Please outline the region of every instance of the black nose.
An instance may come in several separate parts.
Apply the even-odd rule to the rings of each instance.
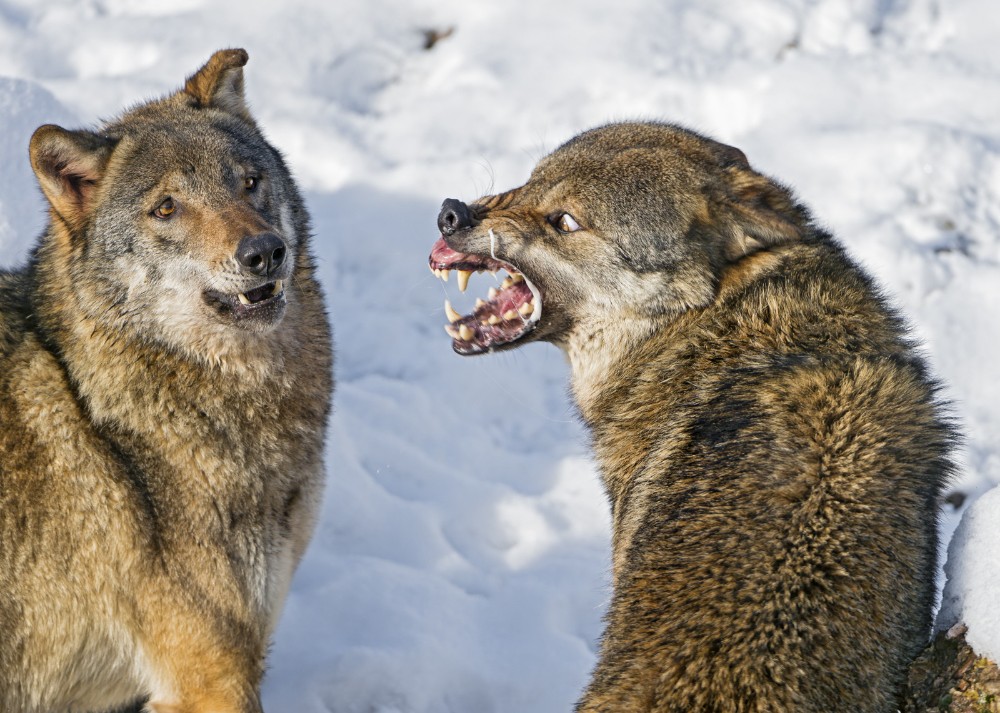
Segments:
[[[451,236],[457,231],[473,227],[472,215],[467,205],[459,200],[450,198],[443,201],[442,207],[438,217],[437,224],[441,233],[446,236]]]
[[[236,258],[243,267],[254,274],[263,275],[269,274],[282,265],[286,254],[286,247],[283,241],[276,235],[272,233],[263,233],[255,235],[244,237],[237,246]]]

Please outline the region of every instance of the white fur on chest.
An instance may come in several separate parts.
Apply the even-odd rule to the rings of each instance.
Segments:
[[[623,317],[615,318],[594,318],[575,327],[564,349],[572,370],[571,382],[573,394],[582,413],[587,417],[591,405],[609,381],[613,381],[619,364],[629,356],[630,352],[646,341],[655,330],[654,321],[644,318]]]

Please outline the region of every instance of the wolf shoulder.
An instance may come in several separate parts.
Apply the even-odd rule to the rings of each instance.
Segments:
[[[4,362],[12,348],[24,331],[25,320],[29,309],[27,297],[28,281],[26,273],[22,271],[0,270],[0,363]]]
[[[869,421],[872,428],[883,432],[901,431],[921,423],[933,432],[952,434],[948,407],[939,396],[939,388],[907,323],[864,269],[849,257],[839,242],[820,230],[813,238],[752,256],[721,276],[718,301],[679,342],[705,348],[688,350],[692,366],[732,398],[754,395],[753,402],[771,406],[759,415],[772,422],[801,419],[805,413],[825,415],[843,427]],[[901,419],[885,418],[895,412]]]

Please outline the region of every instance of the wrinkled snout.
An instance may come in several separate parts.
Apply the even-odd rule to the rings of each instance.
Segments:
[[[262,276],[269,276],[280,268],[284,262],[287,251],[284,241],[273,233],[266,232],[244,237],[238,244],[235,255],[237,260],[245,271]]]
[[[468,206],[460,200],[450,198],[443,201],[442,207],[438,217],[437,224],[442,236],[452,236],[455,232],[473,227],[473,219],[472,214]]]

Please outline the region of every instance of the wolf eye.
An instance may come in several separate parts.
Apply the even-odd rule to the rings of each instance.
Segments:
[[[256,190],[259,184],[259,179],[255,176],[248,176],[244,178],[243,183],[244,189],[248,192],[252,192]]]
[[[569,213],[562,213],[554,216],[553,224],[560,232],[567,233],[575,232],[581,230],[581,226],[577,222]]]
[[[153,212],[153,216],[164,220],[169,218],[176,210],[176,206],[172,198],[166,198]]]

